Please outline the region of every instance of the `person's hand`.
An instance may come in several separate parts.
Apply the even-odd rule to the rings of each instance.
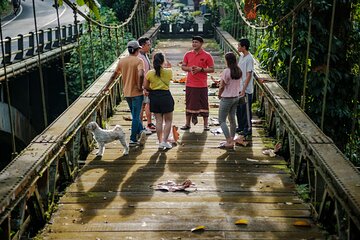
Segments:
[[[216,80],[213,76],[210,76],[211,79],[216,85],[218,88],[220,85],[220,80]]]
[[[163,68],[171,68],[172,66],[170,62],[166,60],[167,61],[165,61],[163,66],[165,67]]]
[[[148,96],[149,95],[149,91],[148,91],[145,89],[143,89],[143,94],[144,96]]]
[[[191,73],[194,74],[195,74],[201,71],[202,68],[197,66],[192,66],[191,69]]]
[[[245,94],[245,90],[242,90],[240,93],[240,97],[244,96]]]

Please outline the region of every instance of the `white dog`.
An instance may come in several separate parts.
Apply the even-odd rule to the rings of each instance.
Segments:
[[[99,150],[96,154],[97,156],[101,156],[104,154],[105,148],[105,143],[107,143],[111,142],[118,139],[124,148],[123,154],[126,155],[130,154],[129,153],[129,148],[125,139],[125,134],[122,129],[120,125],[116,125],[112,130],[105,130],[100,128],[97,123],[93,121],[88,124],[86,128],[92,132],[95,139],[99,146]]]

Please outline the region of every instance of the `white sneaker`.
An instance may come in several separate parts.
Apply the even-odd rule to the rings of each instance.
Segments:
[[[142,131],[145,132],[146,135],[151,135],[152,133],[153,132],[149,129],[146,128]]]
[[[170,143],[166,142],[161,142],[159,145],[159,149],[171,149],[172,147],[172,145]]]
[[[138,145],[140,143],[136,142],[133,142],[135,141],[130,140],[129,145],[129,147],[134,147]]]
[[[142,146],[145,144],[146,140],[146,133],[144,129],[143,131],[141,131],[138,141],[141,147]]]

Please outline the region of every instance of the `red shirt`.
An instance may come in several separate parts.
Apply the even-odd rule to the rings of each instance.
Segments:
[[[184,55],[183,64],[184,65],[189,67],[196,66],[204,68],[213,67],[214,65],[214,61],[212,57],[209,53],[202,49],[197,53],[193,50],[188,52]],[[188,72],[187,76],[186,85],[186,86],[191,87],[200,88],[207,87],[207,73],[205,72],[199,72],[195,74]]]

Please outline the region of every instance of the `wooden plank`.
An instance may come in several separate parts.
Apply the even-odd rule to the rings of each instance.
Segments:
[[[167,232],[163,231],[154,232],[148,231],[138,231],[134,232],[83,232],[76,237],[77,240],[86,240],[100,238],[98,239],[115,240],[123,239],[136,240],[145,240],[144,235],[148,239],[170,239],[174,240],[205,239],[225,239],[232,240],[247,239],[251,240],[266,239],[279,239],[286,240],[290,239],[294,240],[313,239],[324,239],[321,233],[315,232],[255,232],[233,231],[206,231],[197,233],[188,231]],[[70,240],[74,240],[74,232],[53,232],[51,233],[45,233],[44,239],[53,240],[53,239]]]

